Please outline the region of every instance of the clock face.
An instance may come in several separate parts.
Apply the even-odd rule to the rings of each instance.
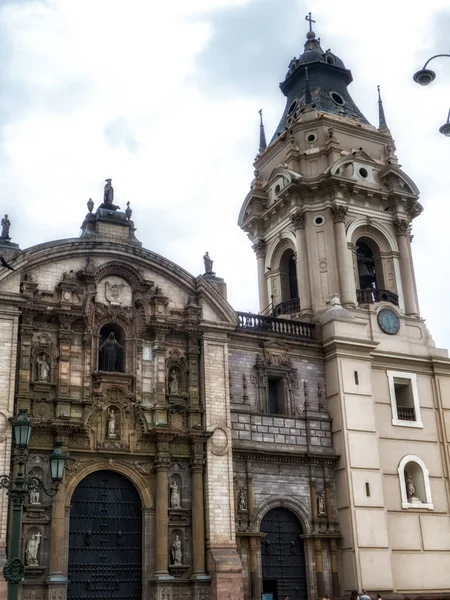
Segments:
[[[378,323],[380,327],[384,332],[388,334],[393,335],[397,334],[400,328],[400,321],[399,317],[395,311],[388,308],[386,308],[381,310],[378,314]]]

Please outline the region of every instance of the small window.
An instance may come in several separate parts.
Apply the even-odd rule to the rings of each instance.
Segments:
[[[421,420],[419,400],[418,395],[416,374],[401,372],[387,371],[391,399],[392,413],[392,424],[396,426],[423,427],[423,424]]]
[[[291,115],[295,110],[297,106],[297,101],[293,101],[290,106],[288,110],[288,115]]]
[[[275,187],[275,194],[279,194],[281,190],[280,184],[279,186],[278,183]]]
[[[335,64],[335,60],[333,56],[331,55],[327,55],[326,60],[327,63],[333,65]]]
[[[317,139],[317,135],[314,133],[310,133],[306,135],[306,139],[307,143],[311,143],[310,144],[314,143]]]
[[[284,413],[284,382],[282,377],[278,377],[268,376],[267,412],[270,414],[280,414]]]
[[[324,217],[320,215],[314,218],[314,221],[313,221],[316,226],[320,226],[324,224]]]
[[[345,104],[345,100],[343,98],[339,93],[335,92],[330,92],[330,96],[333,101],[340,106],[342,106]]]
[[[361,178],[366,179],[368,176],[368,170],[363,167],[359,168],[359,171],[358,171]]]

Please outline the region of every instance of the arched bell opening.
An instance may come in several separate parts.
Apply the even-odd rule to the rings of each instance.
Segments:
[[[390,302],[398,307],[398,295],[387,288],[384,273],[382,253],[379,246],[371,237],[359,237],[356,243],[357,285],[357,293],[358,303],[363,304],[368,304],[381,301]]]
[[[357,257],[359,284],[359,289],[384,289],[383,273],[380,249],[376,243],[369,238],[363,237],[358,239],[356,244],[357,250]]]
[[[98,371],[115,372],[125,372],[125,333],[121,326],[115,323],[108,323],[101,328],[99,334]]]
[[[276,315],[279,315],[299,312],[300,308],[298,293],[297,271],[294,251],[290,247],[282,253],[279,265],[280,279],[280,287],[282,302],[275,307],[274,311]]]

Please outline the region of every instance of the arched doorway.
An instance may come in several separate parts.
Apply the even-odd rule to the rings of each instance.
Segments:
[[[110,600],[116,599],[141,600],[142,596],[141,570],[142,566],[142,526],[141,503],[137,490],[127,478],[113,471],[100,470],[90,474],[78,484],[72,496],[70,518],[68,584],[68,600],[83,600],[104,598]]]
[[[279,507],[271,510],[264,516],[261,525],[261,532],[266,534],[261,544],[262,564],[262,577],[263,593],[273,593],[273,600],[283,600],[287,596],[292,600],[304,600],[308,599],[304,546],[302,538],[303,529],[296,515],[287,509]]]

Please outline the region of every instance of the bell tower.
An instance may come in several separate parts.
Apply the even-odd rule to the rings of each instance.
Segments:
[[[309,318],[326,310],[335,294],[346,309],[381,301],[389,302],[406,315],[418,316],[418,304],[410,248],[410,222],[423,210],[418,201],[419,192],[412,180],[398,166],[394,143],[386,123],[381,97],[379,101],[379,128],[372,126],[363,115],[347,91],[353,77],[341,59],[329,50],[324,52],[313,30],[309,30],[302,55],[290,61],[286,77],[279,87],[286,97],[286,106],[269,146],[265,145],[265,136],[260,136],[260,147],[255,163],[255,176],[239,216],[239,226],[250,235],[257,258],[260,310],[264,314],[287,315],[291,318]]]
[[[257,260],[260,312],[270,328],[274,319],[315,322],[325,361],[327,406],[332,420],[333,446],[340,457],[336,469],[337,507],[342,535],[340,550],[343,583],[346,595],[353,589],[385,593],[391,598],[420,593],[441,598],[449,596],[442,550],[450,551],[449,486],[450,454],[450,364],[447,350],[437,349],[420,315],[411,250],[411,225],[422,210],[417,186],[400,167],[378,89],[379,127],[370,124],[348,93],[353,76],[336,54],[323,48],[310,23],[302,55],[292,59],[280,88],[287,102],[271,141],[266,144],[262,119],[254,180],[241,208],[238,223],[251,239]]]

